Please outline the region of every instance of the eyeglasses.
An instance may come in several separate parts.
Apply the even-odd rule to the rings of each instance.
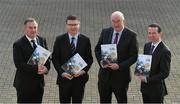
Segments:
[[[66,24],[69,26],[76,26],[80,24],[78,24]]]

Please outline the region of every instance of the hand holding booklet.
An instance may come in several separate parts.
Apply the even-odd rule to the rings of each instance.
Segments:
[[[73,57],[72,57],[65,63],[60,67],[66,72],[71,75],[73,75],[79,72],[84,68],[88,65],[87,64],[83,59],[77,52]]]
[[[100,63],[102,67],[105,66],[106,66],[111,63],[116,63],[117,61],[117,48],[116,44],[103,44],[105,45],[101,45],[101,55],[102,59],[101,63]]]
[[[138,56],[137,63],[135,69],[135,75],[140,76],[138,75],[142,75],[148,77],[149,77],[150,69],[151,69],[152,55],[147,55],[139,54]]]
[[[44,65],[51,54],[51,52],[44,48],[39,45],[37,45],[36,49],[35,49],[27,63],[27,64],[32,65],[40,65],[38,64]]]

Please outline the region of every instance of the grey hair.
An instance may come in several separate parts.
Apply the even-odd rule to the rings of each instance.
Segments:
[[[124,14],[123,13],[119,11],[114,11],[116,12],[113,12],[111,16],[111,21],[112,19],[112,17],[116,15],[120,16],[122,19],[122,20],[126,19],[124,18]]]

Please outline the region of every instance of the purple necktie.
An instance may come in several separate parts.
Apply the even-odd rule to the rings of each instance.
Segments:
[[[116,35],[114,39],[113,44],[117,44],[118,43],[118,39],[119,33],[114,34]]]

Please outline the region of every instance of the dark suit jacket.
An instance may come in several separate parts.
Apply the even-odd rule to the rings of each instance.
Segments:
[[[160,42],[154,51],[152,55],[152,62],[151,66],[150,75],[147,79],[147,83],[142,82],[141,85],[141,92],[147,95],[152,96],[162,96],[167,94],[166,86],[165,83],[164,79],[168,77],[170,69],[171,55],[170,51],[169,50],[165,45],[163,42]],[[148,54],[151,46],[151,41],[150,43],[146,43],[144,47],[144,54]]]
[[[131,78],[130,73],[130,66],[137,60],[138,50],[138,45],[136,37],[136,33],[131,30],[127,28],[124,28],[124,29],[122,32],[119,42],[117,46],[117,53],[118,57],[117,61],[119,66],[119,69],[115,71],[111,71],[110,69],[103,69],[100,64],[99,76],[99,82],[105,83],[109,83],[112,84],[113,87],[127,87],[129,82],[130,82]],[[101,45],[104,44],[111,44],[113,34],[113,30],[114,31],[112,27],[105,29],[102,30],[101,35],[97,44],[95,48],[95,54],[98,61],[99,64],[101,60]]]
[[[81,34],[78,35],[77,45],[74,54],[72,54],[71,46],[69,40],[68,33],[64,33],[66,34],[61,35],[57,37],[56,36],[56,41],[55,41],[53,50],[52,59],[53,64],[58,74],[57,83],[58,84],[63,83],[61,84],[71,82],[71,80],[66,79],[61,76],[64,71],[61,67],[62,65],[68,61],[71,57],[77,53],[84,59],[87,64],[87,65],[83,70],[87,73],[85,74],[77,78],[73,78],[73,80],[76,80],[81,83],[86,83],[88,79],[88,70],[89,70],[91,65],[93,61],[91,49],[91,46],[89,38]]]
[[[26,36],[23,36],[13,44],[13,57],[15,65],[16,69],[17,68],[15,77],[14,82],[14,87],[19,88],[24,88],[24,87],[28,88],[32,86],[40,86],[44,87],[44,76],[38,74],[38,65],[28,65],[27,63],[32,54],[34,50],[31,45]],[[38,35],[37,40],[38,44],[47,49],[47,47],[46,40],[39,36]],[[45,65],[49,71],[50,68],[50,61],[49,58],[45,64]]]

